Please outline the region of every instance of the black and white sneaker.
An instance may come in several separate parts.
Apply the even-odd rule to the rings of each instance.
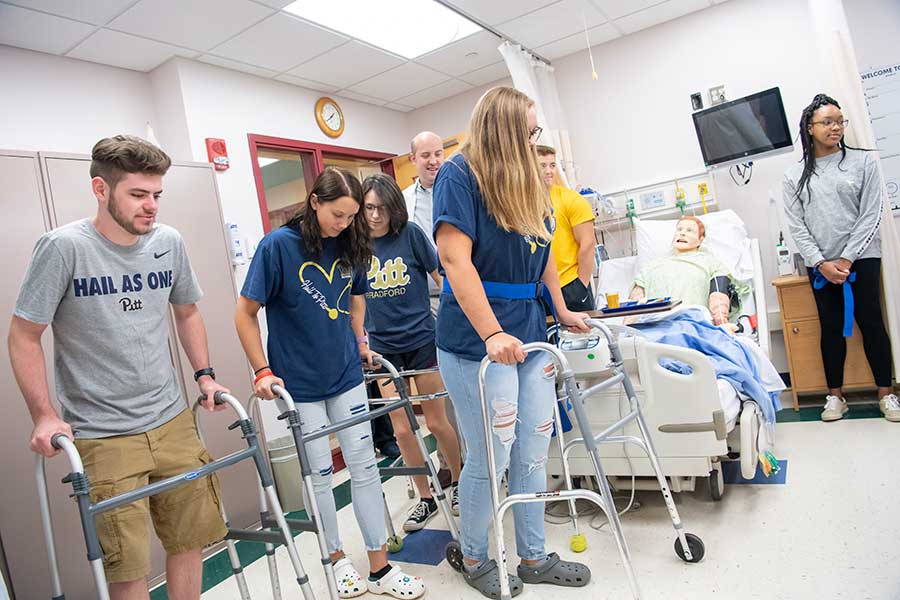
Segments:
[[[459,506],[459,485],[457,484],[452,486],[450,497],[451,503],[451,511],[453,515],[458,517],[460,515]]]
[[[420,500],[413,509],[402,527],[405,532],[413,532],[423,529],[428,520],[437,514],[437,503],[432,499],[427,500]]]

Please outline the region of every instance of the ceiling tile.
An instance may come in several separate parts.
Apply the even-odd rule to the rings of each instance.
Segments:
[[[295,0],[255,0],[258,2],[277,9],[280,9],[292,3]]]
[[[409,112],[415,109],[415,107],[412,107],[401,104],[395,103],[389,103],[383,106],[387,108],[398,111],[403,112]]]
[[[327,52],[290,70],[290,74],[323,82],[333,84],[339,88],[345,88],[402,64],[407,61],[381,50],[354,40]]]
[[[588,28],[596,26],[606,22],[606,18],[593,8],[587,0],[561,0],[561,1],[542,9],[497,26],[499,31],[527,47],[534,48],[569,36],[583,30],[586,22]]]
[[[482,31],[450,44],[421,57],[415,58],[416,62],[450,75],[457,76],[493,64],[502,57],[497,49],[502,40],[488,31]]]
[[[671,0],[616,20],[616,24],[624,33],[629,34],[685,15],[709,7],[708,0]]]
[[[537,53],[551,61],[586,49],[587,45],[584,33],[580,32],[571,36],[556,41],[546,45],[535,48]],[[611,40],[619,36],[618,32],[609,22],[605,24],[589,29],[588,34],[591,46],[595,46]]]
[[[558,0],[495,0],[488,2],[484,0],[449,0],[449,4],[451,4],[465,13],[489,25],[494,25],[508,21],[556,2]]]
[[[233,38],[211,50],[213,54],[259,66],[280,72],[285,71],[295,66],[346,42],[348,38],[329,31],[285,13],[279,13],[251,27]]]
[[[93,26],[54,16],[0,3],[0,44],[4,44],[47,53],[62,54],[87,36],[95,29]]]
[[[67,54],[68,57],[120,67],[144,72],[152,70],[170,58],[176,55],[191,58],[198,56],[196,52],[114,31],[100,29]]]
[[[335,93],[339,88],[336,86],[309,80],[291,75],[287,74],[283,74],[275,77],[275,79],[312,90],[330,93]]]
[[[440,83],[449,79],[449,77],[420,65],[410,62],[352,86],[351,91],[370,96],[384,98],[388,100],[395,100]]]
[[[221,43],[272,13],[272,9],[248,0],[142,0],[109,24],[110,28],[186,47],[205,51]]]
[[[418,108],[428,105],[440,100],[459,94],[472,88],[472,86],[462,81],[453,79],[402,98],[398,102]]]
[[[276,72],[240,62],[212,55],[204,55],[196,59],[202,62],[229,69],[243,72],[267,78],[275,77]]]
[[[377,98],[367,95],[353,92],[352,90],[343,90],[337,93],[338,96],[349,99],[372,104],[379,106],[383,106],[386,102],[386,100]]]
[[[99,0],[83,1],[61,0],[5,0],[9,3],[50,13],[96,24],[104,24],[110,19],[116,16],[132,4],[134,0]]]
[[[482,85],[510,77],[508,69],[503,61],[491,65],[460,76],[461,79],[473,85]]]
[[[665,0],[589,0],[603,15],[610,19],[616,19],[629,14],[634,13],[659,3]]]

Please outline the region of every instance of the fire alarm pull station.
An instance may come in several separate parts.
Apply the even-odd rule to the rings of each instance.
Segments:
[[[230,164],[224,139],[212,138],[205,138],[209,161],[212,162],[216,171],[223,171],[228,169]]]

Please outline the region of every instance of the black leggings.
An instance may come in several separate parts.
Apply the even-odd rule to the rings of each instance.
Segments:
[[[877,387],[891,387],[892,365],[890,341],[885,329],[882,315],[880,286],[881,258],[858,259],[851,267],[851,272],[856,272],[856,281],[852,284],[855,320],[862,334],[864,350],[876,383]],[[827,283],[821,290],[813,290],[818,312],[821,330],[821,350],[828,389],[842,388],[847,344],[843,336],[844,304],[842,285]],[[807,269],[811,284],[814,279],[813,269]]]

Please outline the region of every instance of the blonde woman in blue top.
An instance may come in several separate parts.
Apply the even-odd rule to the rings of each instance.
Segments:
[[[488,532],[492,518],[477,373],[485,353],[496,363],[487,371],[486,392],[491,418],[498,479],[508,467],[510,494],[537,492],[546,488],[546,462],[553,425],[553,407],[555,400],[555,370],[549,358],[539,353],[527,356],[522,350],[523,343],[546,341],[545,311],[538,298],[510,299],[487,293],[484,286],[489,283],[547,286],[561,324],[585,332],[587,315],[566,309],[554,260],[549,260],[553,226],[550,198],[541,177],[534,145],[539,134],[533,102],[525,95],[507,86],[490,89],[476,104],[470,123],[468,140],[459,154],[446,161],[439,171],[434,188],[434,234],[446,283],[438,312],[436,334],[440,371],[454,405],[468,454],[459,485],[463,574],[467,583],[489,598],[499,597],[501,575],[495,562],[488,559]],[[522,592],[522,583],[585,586],[591,575],[586,566],[561,560],[556,553],[547,554],[544,545],[544,505],[532,503],[513,506],[517,552],[521,560],[517,576],[509,576],[513,596]]]
[[[372,367],[375,355],[364,334],[366,274],[372,254],[366,221],[358,215],[362,205],[361,183],[347,170],[329,167],[317,178],[299,215],[264,237],[253,257],[234,318],[242,346],[257,376],[254,393],[263,399],[274,399],[272,385],[282,385],[293,397],[304,431],[312,431],[369,411],[361,361]],[[375,459],[370,421],[337,432],[342,454],[350,474],[354,510],[369,558],[369,578],[363,578],[343,551],[338,528],[335,503],[331,486],[333,467],[328,437],[309,442],[306,447],[313,475],[313,487],[341,598],[350,598],[370,592],[408,599],[424,595],[425,586],[419,577],[410,577],[388,563],[386,555],[386,533],[380,476]],[[268,328],[267,361],[256,313],[265,305]]]

